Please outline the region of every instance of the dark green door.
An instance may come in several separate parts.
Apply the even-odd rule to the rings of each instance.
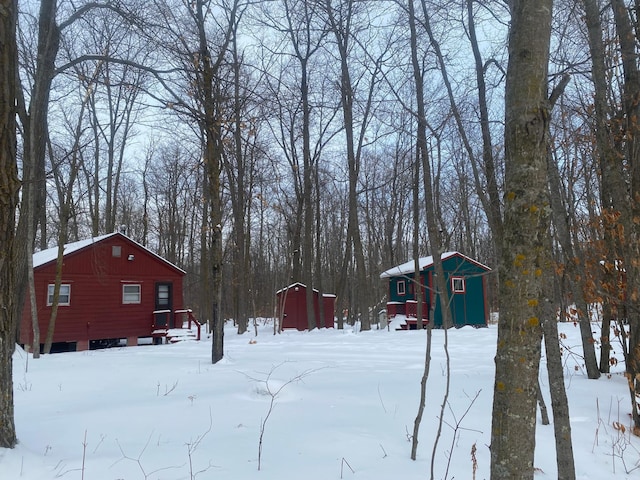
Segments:
[[[174,328],[172,312],[173,308],[172,299],[172,282],[158,282],[155,286],[155,312],[156,310],[155,318],[156,328]]]

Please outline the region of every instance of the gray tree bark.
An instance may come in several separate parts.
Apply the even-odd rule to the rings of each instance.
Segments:
[[[42,217],[45,201],[45,152],[48,135],[48,124],[47,120],[50,90],[55,73],[55,58],[59,49],[60,37],[60,27],[56,22],[57,0],[42,0],[39,11],[37,55],[35,75],[29,97],[29,109],[20,111],[21,121],[24,129],[23,180],[20,215],[17,228],[17,236],[25,240],[17,245],[16,258],[16,299],[19,316],[21,314],[26,294],[29,287],[29,258],[33,253],[35,233],[38,224]],[[46,243],[45,234],[42,241]]]
[[[597,149],[597,155],[601,181],[600,200],[602,210],[603,238],[603,255],[606,263],[612,263],[620,254],[619,243],[616,239],[616,222],[611,220],[617,218],[616,208],[625,208],[628,203],[624,181],[623,165],[619,160],[621,153],[614,146],[614,133],[609,123],[609,114],[611,110],[607,104],[607,93],[608,85],[605,60],[605,48],[602,36],[602,23],[600,17],[600,8],[597,0],[583,0],[592,68],[591,68],[594,93],[594,130]],[[616,298],[607,291],[596,292],[603,295],[603,315],[600,341],[601,345],[599,370],[603,373],[608,373],[610,368],[609,361],[611,348],[610,325],[616,309]],[[615,269],[604,268],[602,284],[606,287],[617,283]]]
[[[534,2],[515,0],[510,4],[512,21],[509,37],[509,61],[506,83],[505,110],[505,211],[499,289],[500,318],[499,322],[492,422],[491,461],[491,479],[496,480],[533,479],[536,419],[536,399],[542,336],[541,319],[546,277],[553,274],[548,246],[550,204],[547,185],[547,132],[549,119],[547,92],[547,77],[553,1],[549,0]]]
[[[576,479],[575,464],[572,445],[570,420],[568,400],[565,387],[562,357],[560,349],[555,307],[545,299],[546,312],[543,324],[545,348],[547,359],[547,370],[550,389],[556,450],[556,460],[558,472],[557,480],[572,480]]]
[[[443,328],[448,328],[452,325],[448,299],[447,280],[444,274],[441,256],[443,252],[440,232],[438,231],[436,205],[437,200],[433,187],[434,181],[432,177],[427,140],[427,123],[424,87],[424,76],[423,67],[419,58],[418,45],[419,40],[417,27],[418,22],[413,4],[413,0],[409,0],[408,6],[412,71],[415,85],[416,114],[416,126],[415,167],[416,177],[414,181],[419,183],[418,173],[422,167],[422,186],[424,190],[426,223],[429,242],[431,247],[434,269],[434,280],[435,295],[429,295],[432,299],[432,313],[435,308],[435,301],[440,303]],[[411,458],[415,460],[418,441],[418,432],[424,406],[425,392],[424,387],[428,373],[428,352],[421,384],[421,400],[418,413],[414,425]],[[433,37],[431,30],[428,11],[425,3],[421,2],[424,25],[432,41]],[[420,281],[419,270],[415,270],[415,280]],[[415,184],[414,201],[418,186]],[[418,305],[422,304],[423,299],[419,298]],[[433,477],[433,461],[431,467],[431,473]],[[429,343],[427,349],[431,348]]]
[[[637,219],[640,218],[640,122],[640,104],[638,100],[640,93],[640,70],[638,66],[638,55],[636,49],[637,40],[634,33],[629,12],[623,0],[612,0],[611,4],[613,9],[624,75],[622,109],[622,137],[624,141],[624,155],[628,165],[630,193],[629,209],[624,209],[624,205],[617,205],[617,210],[621,212],[622,223],[625,227],[622,249],[622,263],[624,270],[624,301],[626,320],[629,328],[628,337],[628,349],[625,356],[626,374],[628,381],[634,434],[640,436],[640,406],[636,398],[640,396],[640,266],[637,261],[640,251],[640,225]],[[623,184],[619,184],[617,188],[623,188]],[[622,321],[622,314],[618,317]]]
[[[585,259],[579,246],[575,246],[571,236],[569,220],[571,216],[562,201],[562,192],[560,174],[551,151],[548,153],[548,172],[550,191],[550,197],[555,235],[563,251],[566,272],[572,297],[575,302],[582,342],[584,360],[588,378],[595,379],[600,378],[600,372],[598,368],[589,312],[586,297],[586,283],[587,273],[585,267]],[[554,107],[556,101],[562,94],[570,78],[567,74],[554,89],[550,97],[550,109]]]
[[[13,355],[15,347],[17,318],[15,283],[16,264],[15,260],[15,213],[18,200],[19,182],[17,174],[16,153],[17,146],[16,137],[16,93],[17,61],[16,40],[17,0],[0,0],[0,306],[0,382],[0,448],[13,448],[17,441],[14,418],[13,373]]]
[[[411,57],[416,98],[417,112],[416,150],[415,154],[413,195],[414,203],[413,208],[414,226],[413,243],[414,265],[414,280],[421,282],[420,275],[418,253],[418,222],[419,218],[416,201],[420,184],[419,174],[422,163],[421,156],[426,153],[426,124],[424,100],[424,78],[418,55],[418,36],[417,27],[419,22],[416,16],[413,0],[408,0],[407,6],[410,37]],[[428,332],[424,368],[421,380],[420,397],[418,411],[414,423],[412,438],[411,460],[416,460],[419,440],[419,430],[426,403],[426,383],[428,378],[430,363],[431,331],[429,327]],[[422,314],[421,301],[418,301],[419,307],[417,311]]]
[[[352,42],[352,26],[357,6],[353,0],[347,0],[335,10],[332,4],[332,0],[325,0],[325,7],[331,30],[335,38],[339,54],[340,68],[340,92],[346,144],[348,176],[348,217],[347,240],[350,244],[346,252],[353,253],[355,260],[354,270],[356,287],[354,292],[353,313],[361,318],[361,326],[363,330],[369,330],[370,326],[367,277],[363,243],[361,238],[357,191],[360,172],[360,165],[362,146],[364,142],[365,129],[371,107],[371,95],[364,109],[364,116],[359,134],[355,136],[354,101],[355,93],[349,63],[349,53]],[[345,256],[345,263],[351,259]]]
[[[203,115],[200,126],[204,140],[204,160],[209,190],[211,237],[211,245],[209,256],[212,285],[211,300],[212,361],[213,365],[223,358],[224,346],[224,319],[220,308],[222,284],[222,214],[220,177],[221,173],[221,151],[222,147],[221,130],[221,123],[219,117],[219,96],[216,78],[230,39],[229,30],[216,56],[213,57],[209,48],[205,19],[207,7],[207,1],[197,0],[193,5],[192,15],[198,33],[200,66],[197,70],[198,89],[201,96]]]

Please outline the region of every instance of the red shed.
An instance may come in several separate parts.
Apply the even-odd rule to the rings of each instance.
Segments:
[[[182,327],[182,318],[178,320],[181,325],[175,325],[175,315],[181,315],[183,306],[183,283],[184,271],[121,233],[117,232],[65,245],[59,305],[53,339],[54,343],[70,344],[80,350],[121,339],[127,339],[127,345],[136,345],[139,337],[165,336],[168,328]],[[41,342],[44,343],[51,313],[58,246],[33,254],[35,289]],[[32,344],[31,307],[27,296],[21,321],[20,340],[22,344]]]
[[[282,328],[295,328],[301,331],[308,329],[308,323],[306,307],[306,293],[307,287],[303,284],[299,283],[295,283],[287,287],[276,292],[277,301],[278,317],[282,319]],[[335,295],[329,294],[323,294],[322,299],[324,311],[324,319],[317,321],[318,327],[333,328],[334,324]],[[313,289],[314,308],[316,319],[320,318],[319,309],[319,305],[320,293],[315,289]]]

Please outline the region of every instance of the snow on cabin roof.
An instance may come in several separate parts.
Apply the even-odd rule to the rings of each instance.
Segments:
[[[33,254],[33,267],[38,267],[56,259],[58,252],[58,245],[38,252]],[[83,240],[66,244],[64,247],[64,255],[66,255],[95,243],[99,242],[115,234],[114,233],[104,235]]]
[[[394,267],[380,274],[380,278],[390,278],[390,277],[406,275],[414,272],[415,262],[413,259],[400,265]],[[445,260],[454,256],[459,256],[468,261],[480,266],[490,271],[490,268],[456,251],[452,251],[450,252],[446,252],[441,255],[441,260]],[[420,271],[433,265],[433,256],[429,256],[427,257],[422,257],[419,259]]]
[[[180,271],[186,273],[184,270],[158,255],[129,237],[119,232],[113,232],[111,233],[66,244],[64,247],[64,256],[104,240],[115,235],[121,235],[131,242],[148,252],[165,263],[170,265]],[[58,252],[58,246],[56,246],[37,252],[33,253],[33,267],[35,268],[52,261],[56,260]]]

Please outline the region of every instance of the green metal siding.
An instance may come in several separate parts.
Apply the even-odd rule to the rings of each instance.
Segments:
[[[466,325],[485,326],[487,322],[486,316],[487,312],[483,276],[488,270],[457,255],[443,260],[443,267],[447,283],[447,288],[450,300],[451,310],[454,326],[458,327]],[[390,277],[389,282],[389,302],[404,302],[414,299],[413,290],[410,291],[408,277],[413,279],[413,273],[403,277]],[[438,296],[427,291],[428,304],[435,302],[433,325],[437,327],[442,327],[442,312]],[[465,282],[465,293],[452,293],[451,277],[463,277]],[[432,277],[434,269],[432,264],[420,273],[426,286],[436,287],[428,283],[434,281]],[[397,295],[397,283],[403,279],[406,283],[406,295]]]

